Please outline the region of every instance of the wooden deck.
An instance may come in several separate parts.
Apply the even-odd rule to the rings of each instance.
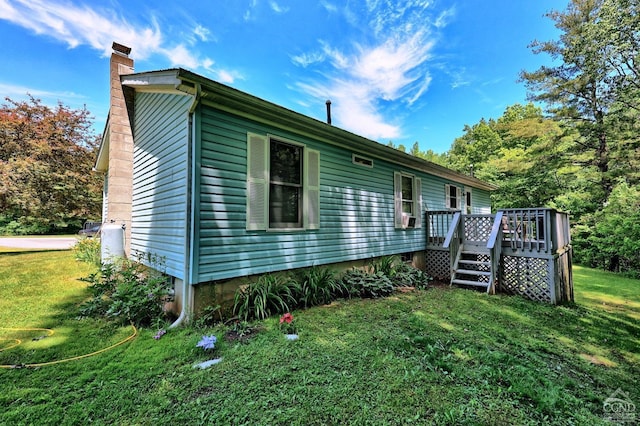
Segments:
[[[427,272],[435,278],[448,281],[457,285],[485,288],[488,293],[501,292],[522,295],[534,300],[555,303],[573,301],[573,285],[571,269],[572,257],[568,215],[549,208],[505,209],[491,215],[465,215],[458,211],[431,211],[426,213],[427,235]]]

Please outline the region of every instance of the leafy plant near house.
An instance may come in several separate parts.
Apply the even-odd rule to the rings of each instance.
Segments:
[[[381,273],[391,279],[395,275],[397,266],[402,263],[397,256],[384,256],[371,261],[371,268],[374,273]]]
[[[287,276],[267,274],[260,277],[258,281],[236,291],[234,299],[234,311],[242,320],[257,319],[264,319],[272,315],[289,311],[291,307],[296,306],[296,301],[294,295],[297,283]]]
[[[393,274],[390,278],[394,287],[412,287],[424,289],[427,287],[432,278],[423,271],[403,262],[400,262],[394,266],[394,270]]]
[[[299,307],[306,308],[328,303],[332,300],[349,294],[342,281],[336,278],[335,272],[330,268],[313,266],[313,267],[300,271],[296,276],[296,284],[293,295]]]
[[[124,323],[130,322],[138,326],[145,326],[165,319],[164,304],[169,298],[170,284],[166,276],[139,263],[123,259],[116,263],[102,265],[99,271],[82,280],[90,283],[89,289],[93,296],[80,307],[80,316],[89,317],[105,317]]]
[[[82,261],[88,263],[98,266],[101,264],[100,240],[96,238],[88,238],[84,237],[79,239],[72,249],[76,260]]]
[[[378,298],[390,295],[394,290],[393,284],[389,278],[381,272],[377,272],[371,274],[359,269],[354,268],[344,273],[342,280],[344,284],[348,289],[351,295],[354,296],[364,298]]]
[[[197,318],[193,323],[194,328],[205,328],[213,326],[218,323],[223,321],[223,314],[220,305],[211,305],[205,307],[200,313]]]

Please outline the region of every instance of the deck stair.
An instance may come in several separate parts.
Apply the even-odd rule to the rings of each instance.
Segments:
[[[449,281],[451,285],[485,290],[491,294],[498,292],[521,295],[532,300],[554,303],[573,302],[572,249],[570,236],[569,215],[549,208],[498,209],[495,214],[465,214],[456,210],[426,211],[426,237],[425,270],[438,281]]]
[[[485,289],[488,294],[491,290],[492,278],[490,252],[482,249],[476,246],[467,247],[463,246],[460,253],[460,257],[455,264],[452,272],[451,285],[470,286]]]

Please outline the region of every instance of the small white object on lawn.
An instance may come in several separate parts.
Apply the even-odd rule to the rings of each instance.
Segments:
[[[193,368],[196,368],[205,369],[222,361],[222,358],[216,358],[214,359],[208,360],[200,363],[193,366]]]

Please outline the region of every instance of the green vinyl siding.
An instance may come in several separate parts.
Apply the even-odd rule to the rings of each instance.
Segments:
[[[421,250],[425,248],[425,229],[396,229],[394,211],[394,172],[403,172],[421,179],[421,193],[424,207],[430,208],[444,205],[444,184],[449,182],[440,178],[376,159],[373,168],[352,164],[352,151],[318,141],[311,138],[244,119],[204,106],[201,111],[200,166],[196,172],[200,187],[198,238],[197,274],[194,283],[309,266],[348,261]],[[320,227],[313,230],[277,231],[246,230],[247,186],[247,133],[278,136],[302,144],[306,147],[320,152]]]
[[[162,265],[151,265],[163,268],[170,275],[184,280],[185,258],[184,260],[187,209],[188,125],[188,110],[192,97],[169,94],[140,92],[136,94],[134,124],[134,172],[132,194],[132,213],[131,248],[133,253],[137,252],[157,256],[164,261]]]
[[[490,193],[487,191],[477,189],[473,189],[472,194],[472,214],[491,214],[491,204]]]

